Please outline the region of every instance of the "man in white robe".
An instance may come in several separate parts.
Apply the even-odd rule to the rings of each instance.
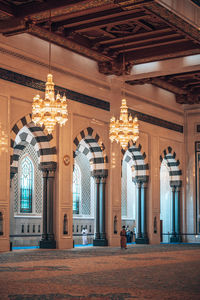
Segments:
[[[88,241],[87,236],[88,232],[86,228],[83,228],[82,233],[82,237],[83,245],[87,245],[88,243]]]

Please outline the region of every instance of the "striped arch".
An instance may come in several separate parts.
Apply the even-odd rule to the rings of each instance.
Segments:
[[[170,184],[171,187],[176,186],[180,187],[182,184],[182,180],[181,178],[182,172],[179,167],[180,163],[180,161],[178,160],[176,160],[176,154],[174,151],[172,154],[172,149],[170,146],[162,152],[162,155],[160,155],[160,159],[161,163],[165,160],[168,167],[169,168]]]
[[[79,152],[80,152],[86,155],[90,163],[92,176],[107,176],[108,174],[108,158],[105,152],[105,147],[99,135],[90,127],[88,127],[80,132],[78,136],[74,139],[73,144],[73,157],[75,158],[78,153]]]
[[[135,182],[148,182],[149,176],[149,166],[146,160],[146,156],[145,151],[142,155],[141,151],[142,147],[140,144],[134,143],[132,143],[132,142],[128,144],[128,150],[126,151],[122,149],[121,151],[123,155],[123,160],[127,162],[131,168],[132,170],[132,180]]]
[[[42,128],[37,126],[32,122],[31,118],[31,113],[20,119],[13,127],[11,131],[11,138],[10,142],[11,152],[10,150],[11,155],[10,159],[11,163],[11,173],[18,173],[18,163],[20,155],[23,150],[27,145],[27,144],[31,144],[35,149],[37,153],[38,157],[38,163],[42,166],[49,165],[49,163],[56,163],[57,159],[56,152],[55,142],[52,135],[46,134]]]

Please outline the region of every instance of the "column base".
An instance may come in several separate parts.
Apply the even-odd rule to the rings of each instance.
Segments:
[[[136,238],[135,241],[136,244],[149,244],[149,240],[146,236],[146,238],[142,237],[140,238]]]
[[[108,246],[108,240],[104,239],[94,239],[93,242],[93,246]]]
[[[173,236],[171,237],[170,238],[170,243],[178,243],[182,242],[182,237],[180,236]]]
[[[39,247],[42,249],[56,249],[56,241],[54,240],[41,240],[39,243]]]

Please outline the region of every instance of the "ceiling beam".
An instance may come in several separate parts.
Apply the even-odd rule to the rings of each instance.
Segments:
[[[154,50],[154,47],[166,46],[167,47],[172,44],[178,44],[182,42],[186,41],[186,38],[181,38],[181,37],[178,39],[168,39],[168,41],[158,41],[152,44],[142,45],[141,46],[139,45],[134,47],[128,48],[123,48],[123,45],[121,49],[118,48],[118,53],[121,53],[130,52],[130,51],[134,53],[134,51],[141,50],[144,52],[144,49],[149,49],[149,48]],[[159,48],[156,50],[159,51]],[[140,43],[139,43],[137,44],[142,44]],[[149,53],[148,54],[149,56]],[[135,56],[136,58],[136,55]]]
[[[10,7],[12,6],[4,3],[0,3],[0,12],[1,12],[7,16],[13,16],[14,15],[14,11],[12,7]]]
[[[114,60],[111,57],[101,54],[91,49],[76,43],[61,36],[47,30],[36,25],[32,25],[27,29],[27,33],[33,34],[33,35],[45,40],[53,43],[70,50],[95,60],[96,61],[102,62],[106,61],[106,62]]]
[[[148,32],[136,34],[126,35],[127,36],[111,39],[105,39],[99,38],[95,39],[94,43],[101,45],[114,44],[112,43],[125,42],[127,40],[131,39],[135,40],[139,40],[146,37],[152,36],[152,37],[160,34],[164,34],[170,32],[172,32],[172,29],[168,27],[163,29],[157,30],[155,30],[150,33]]]
[[[89,30],[87,29],[91,30],[111,25],[116,25],[123,24],[131,20],[131,21],[138,20],[142,18],[144,18],[147,16],[142,12],[138,12],[136,13],[127,14],[126,16],[126,18],[125,20],[124,15],[117,17],[113,17],[115,18],[110,17],[107,19],[106,20],[90,22],[90,20],[89,19],[87,24],[84,24],[75,26],[74,27],[72,23],[69,29],[70,31],[70,28],[74,31],[83,32]]]
[[[123,49],[127,47],[128,46],[137,45],[141,45],[150,42],[154,43],[156,41],[166,40],[166,39],[179,37],[181,36],[177,33],[173,33],[169,34],[165,34],[167,35],[162,34],[161,36],[149,37],[148,39],[148,37],[144,39],[136,40],[130,40],[130,42],[124,42],[124,45],[120,44],[122,45],[117,44],[113,45],[109,45],[108,48],[110,49],[114,49],[116,48],[120,50],[120,48]],[[155,45],[156,47],[156,42],[153,46]],[[152,47],[152,43],[151,46]]]
[[[33,19],[37,20],[37,21],[50,18],[49,17],[49,12],[51,9],[52,18],[56,16],[61,14],[62,13],[60,12],[65,13],[66,8],[68,10],[70,7],[75,6],[79,3],[82,2],[82,4],[89,1],[73,0],[61,0],[57,1],[53,0],[49,0],[41,2],[37,5],[35,4],[37,3],[29,3],[24,5],[16,6],[15,13],[15,15],[22,18],[26,17],[30,17]]]

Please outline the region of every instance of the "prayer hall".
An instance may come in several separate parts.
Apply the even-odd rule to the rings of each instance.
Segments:
[[[30,0],[0,0],[0,263],[0,299],[133,299],[199,299],[200,289],[197,279],[200,275],[200,0],[194,0]],[[121,249],[122,227],[126,234],[124,239],[126,247]],[[24,283],[31,278],[26,287],[19,284],[21,278]],[[83,288],[89,284],[88,290]]]

